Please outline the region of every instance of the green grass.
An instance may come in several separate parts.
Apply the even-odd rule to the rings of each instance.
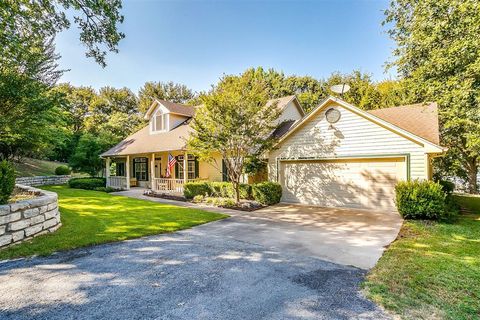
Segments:
[[[59,204],[61,215],[62,227],[52,234],[43,235],[32,240],[0,251],[0,259],[7,259],[25,256],[40,255],[48,255],[54,252],[98,244],[175,231],[227,217],[226,215],[195,209],[180,207],[108,194],[103,192],[72,189],[65,186],[50,186],[43,189],[57,192],[59,196]]]
[[[457,221],[453,224],[416,221],[406,221],[403,226],[398,239],[388,248],[376,266],[371,270],[364,284],[364,289],[368,297],[405,319],[480,319],[480,215],[461,215]]]
[[[29,158],[25,158],[18,162],[14,162],[14,165],[17,177],[43,176],[48,176],[55,175],[55,168],[61,165],[67,165],[67,164],[60,162],[41,160]]]
[[[455,201],[463,208],[473,213],[480,214],[480,196],[478,195],[464,194],[454,194]]]

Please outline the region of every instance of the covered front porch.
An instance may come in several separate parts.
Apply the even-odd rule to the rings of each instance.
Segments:
[[[223,168],[221,158],[219,163],[215,162],[216,159],[211,163],[200,161],[193,155],[181,150],[175,150],[175,151],[119,156],[106,157],[106,186],[122,190],[129,190],[133,187],[138,187],[147,188],[159,193],[170,193],[183,194],[183,188],[186,182],[203,181],[224,181]],[[169,175],[167,171],[169,153],[175,158],[175,164]]]

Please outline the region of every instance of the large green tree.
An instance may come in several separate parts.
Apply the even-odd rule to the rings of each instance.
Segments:
[[[253,69],[238,76],[224,76],[216,87],[209,93],[201,96],[202,103],[195,115],[192,124],[193,131],[188,142],[189,149],[205,160],[210,161],[212,153],[219,152],[227,168],[227,172],[234,189],[237,202],[239,201],[239,187],[241,176],[244,171],[245,159],[255,153],[259,154],[273,146],[273,139],[270,135],[275,126],[275,120],[279,117],[280,110],[274,105],[266,106],[269,98],[267,84],[263,79],[258,77]],[[220,163],[213,163],[220,169]]]
[[[146,112],[151,105],[154,98],[156,98],[177,103],[186,104],[190,104],[191,100],[195,100],[198,96],[194,92],[185,85],[172,82],[146,82],[142,88],[140,89],[138,94],[139,98],[139,108],[140,112]]]
[[[32,155],[41,156],[63,132],[57,128],[62,128],[64,119],[57,92],[52,90],[63,71],[58,69],[57,61],[59,57],[55,52],[53,41],[57,33],[70,27],[71,23],[66,12],[80,29],[80,40],[87,48],[87,56],[92,57],[104,67],[107,50],[116,52],[118,43],[123,36],[117,29],[117,24],[122,22],[123,18],[120,14],[121,2],[117,0],[94,1],[78,0],[39,1],[35,0],[0,0],[0,158],[10,158],[15,156]]]
[[[404,79],[412,94],[418,101],[437,101],[440,111],[442,145],[449,147],[443,169],[445,175],[456,174],[466,178],[470,192],[478,192],[477,179],[480,157],[480,2],[476,0],[394,0],[387,11],[385,23],[389,26],[389,34],[397,45],[394,54],[395,59],[391,64]]]

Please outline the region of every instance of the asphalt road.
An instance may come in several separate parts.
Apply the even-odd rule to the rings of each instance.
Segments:
[[[367,271],[358,268],[336,264],[290,250],[269,247],[250,241],[227,236],[224,232],[240,218],[234,217],[228,219],[176,233],[149,237],[55,254],[47,258],[20,259],[16,261],[0,262],[0,319],[249,319],[389,319],[377,306],[362,296],[358,286]]]

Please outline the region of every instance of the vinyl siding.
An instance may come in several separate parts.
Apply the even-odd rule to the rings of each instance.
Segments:
[[[410,154],[410,178],[415,179],[428,179],[426,155],[424,147],[365,118],[344,108],[332,101],[327,107],[320,111],[288,137],[269,155],[269,179],[277,180],[277,171],[276,158],[289,158],[308,157],[323,158],[346,157],[369,155],[373,156],[395,154]],[[341,114],[340,120],[332,126],[325,120],[325,111],[332,107],[338,109]]]
[[[299,120],[303,117],[302,116],[295,105],[293,101],[292,101],[287,104],[287,105],[278,119],[278,123],[282,123],[283,121],[290,120]]]

